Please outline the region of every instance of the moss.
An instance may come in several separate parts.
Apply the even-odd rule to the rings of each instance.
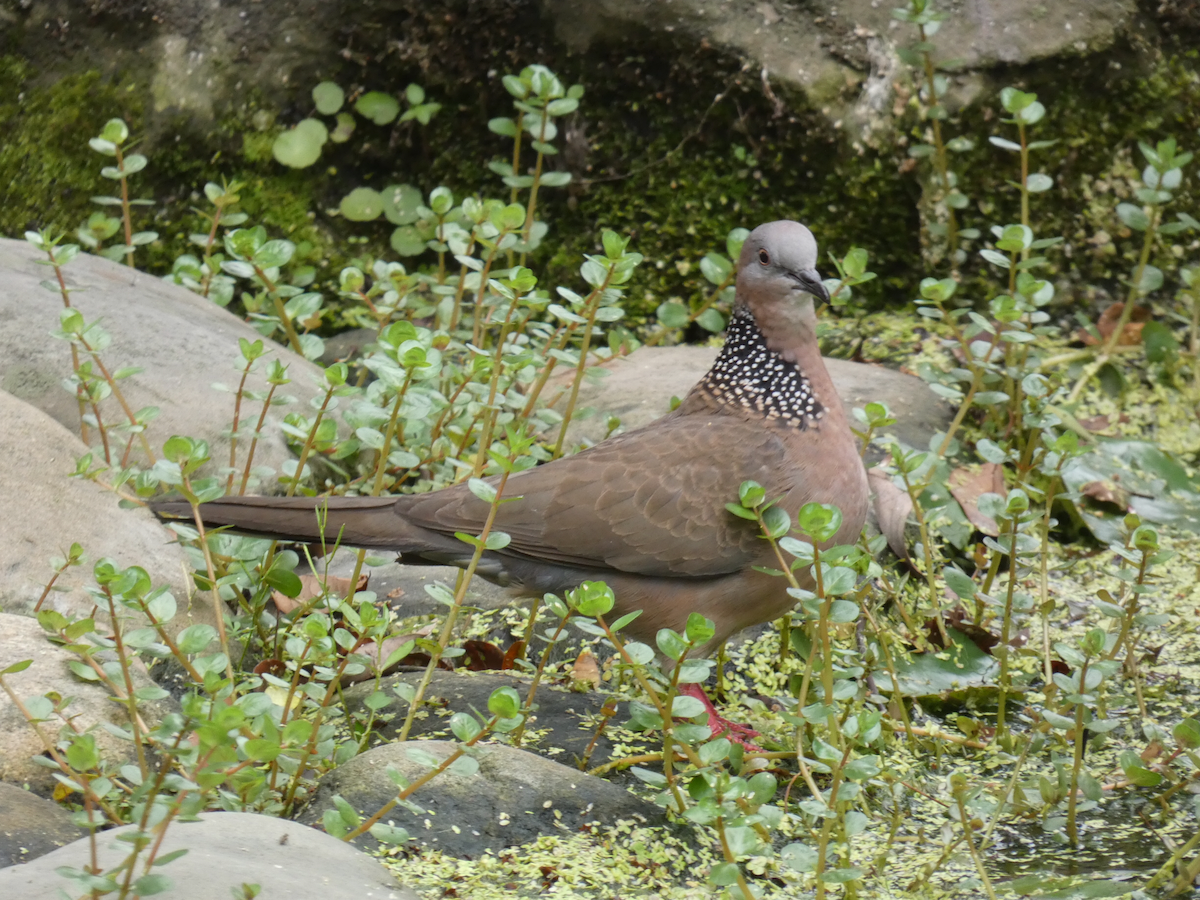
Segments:
[[[1053,140],[1054,146],[1032,152],[1031,171],[1049,174],[1056,180],[1052,190],[1031,196],[1031,222],[1038,237],[1063,236],[1064,244],[1048,252],[1050,275],[1068,289],[1055,299],[1061,307],[1124,294],[1120,280],[1130,276],[1141,247],[1141,234],[1131,232],[1116,216],[1117,203],[1130,200],[1146,161],[1136,146],[1140,140],[1151,144],[1173,135],[1185,149],[1195,149],[1194,135],[1200,124],[1200,53],[1191,47],[1169,45],[1161,50],[1117,53],[1094,59],[1046,62],[1006,76],[995,87],[1009,84],[1037,93],[1048,113],[1030,132],[1030,140]],[[1020,221],[1019,194],[1010,182],[1019,178],[1018,156],[992,147],[985,139],[992,134],[1015,141],[1016,128],[1001,121],[998,96],[988,97],[951,124],[947,135],[973,138],[975,149],[952,159],[963,189],[972,202],[960,215],[960,224],[981,229],[986,240],[990,226]],[[1159,243],[1150,261],[1169,273],[1199,247],[1197,234],[1184,233]],[[995,294],[994,279],[974,251],[983,244],[976,241],[970,254],[964,293],[976,299]],[[1193,161],[1164,218],[1174,222],[1174,210],[1194,212],[1200,204]],[[923,140],[919,128],[908,133],[911,140]],[[1086,291],[1086,286],[1100,286],[1100,293]]]
[[[209,230],[198,209],[208,206],[201,192],[206,181],[235,180],[243,183],[241,206],[253,224],[263,223],[277,236],[285,236],[308,249],[302,261],[342,263],[334,232],[317,224],[318,201],[310,174],[282,169],[271,157],[275,113],[253,97],[228,113],[206,135],[197,135],[187,118],[162,124],[154,142],[139,143],[138,150],[148,156],[149,167],[131,180],[131,195],[154,198],[155,207],[134,209],[134,227],[159,232],[160,240],[138,251],[138,266],[156,273],[167,272],[178,255],[196,250],[187,236]],[[27,230],[54,226],[71,233],[96,208],[90,197],[112,190],[99,171],[108,161],[91,150],[87,142],[112,117],[124,118],[136,140],[142,142],[146,92],[135,80],[107,78],[96,72],[70,76],[46,85],[34,84],[30,67],[16,57],[1,57],[0,62],[0,97],[14,98],[0,104],[0,124],[8,138],[0,148],[0,234],[18,236]]]
[[[141,124],[145,94],[131,83],[106,79],[94,72],[68,76],[43,89],[27,89],[26,82],[33,74],[24,62],[12,56],[0,58],[0,127],[6,138],[0,145],[0,234],[18,236],[25,231],[55,225],[71,231],[97,208],[90,199],[93,195],[109,192],[99,174],[102,158],[88,147],[87,140],[98,133],[109,118],[122,117],[137,131]]]
[[[647,258],[629,286],[627,311],[634,320],[650,315],[664,299],[676,297],[695,302],[712,291],[697,265],[706,252],[723,251],[729,230],[779,218],[806,220],[819,236],[823,249],[841,255],[856,244],[867,248],[880,279],[865,287],[864,298],[877,307],[898,285],[908,282],[918,247],[914,187],[896,178],[890,151],[847,152],[839,135],[799,95],[789,96],[790,112],[779,113],[763,92],[758,78],[741,75],[741,62],[711,48],[694,55],[670,49],[631,56],[619,48],[598,48],[585,59],[561,59],[560,77],[586,85],[579,119],[567,126],[586,132],[587,153],[574,170],[575,186],[540,193],[540,212],[551,225],[550,248],[540,263],[549,283],[577,284],[580,257],[597,249],[602,228],[632,235],[631,246]],[[429,140],[435,147],[453,143],[458,152],[435,161],[429,173],[439,182],[499,193],[498,178],[480,167],[480,161],[510,154],[512,146],[481,129],[464,133],[462,121],[443,114]],[[491,90],[489,114],[511,113],[511,98]],[[871,228],[862,228],[862,211],[871,210]]]
[[[551,225],[550,238],[530,262],[546,286],[579,284],[578,267],[584,253],[596,251],[603,227],[628,233],[646,260],[628,288],[630,320],[645,321],[663,300],[674,297],[696,302],[711,290],[696,265],[706,252],[722,249],[729,229],[790,216],[810,223],[826,251],[840,255],[856,244],[867,248],[878,279],[862,287],[859,300],[869,309],[906,303],[925,271],[919,241],[920,172],[902,174],[905,148],[852,148],[801,96],[782,94],[787,102],[781,113],[736,59],[714,48],[686,52],[668,36],[660,46],[601,45],[574,55],[550,38],[548,23],[510,6],[482,7],[446,0],[397,14],[390,27],[403,30],[413,46],[440,47],[420,68],[381,51],[368,80],[375,87],[420,81],[444,107],[427,130],[411,124],[382,128],[364,123],[348,145],[329,145],[319,166],[300,172],[285,171],[270,157],[271,140],[295,116],[249,95],[203,136],[180,120],[173,143],[161,127],[138,192],[160,200],[153,226],[164,238],[139,256],[143,266],[163,272],[204,222],[191,210],[205,181],[223,176],[245,182],[243,206],[252,220],[310,246],[326,285],[351,253],[390,255],[387,223],[354,223],[323,215],[352,187],[410,181],[426,192],[443,183],[458,195],[508,196],[485,162],[510,154],[509,143],[486,130],[487,117],[512,112],[498,75],[537,60],[587,88],[579,116],[563,124],[586,138],[550,162],[576,174],[573,187],[542,190],[539,212]],[[1033,199],[1038,234],[1063,234],[1067,244],[1051,253],[1052,273],[1069,287],[1058,298],[1062,308],[1082,297],[1089,305],[1117,293],[1137,251],[1137,237],[1121,227],[1113,211],[1140,167],[1135,141],[1190,133],[1200,122],[1200,53],[1182,46],[1167,54],[1111,53],[1099,59],[1041,63],[1010,74],[1012,82],[1039,93],[1050,112],[1033,136],[1060,141],[1035,156],[1036,169],[1056,176],[1056,188]],[[87,198],[99,191],[98,160],[81,139],[114,114],[125,116],[137,132],[146,92],[132,83],[88,74],[32,89],[23,65],[9,57],[0,66],[0,83],[11,100],[0,106],[0,120],[12,138],[0,152],[0,233],[13,234],[51,221],[71,229],[93,209]],[[948,125],[949,134],[971,136],[977,147],[954,160],[973,205],[962,213],[963,224],[981,229],[1017,218],[1017,195],[1008,185],[1015,159],[986,144],[986,136],[1012,129],[997,122],[995,98],[987,98]],[[962,296],[977,301],[997,290],[972,249]],[[1168,271],[1195,249],[1191,237],[1162,245],[1155,262]],[[1195,210],[1196,196],[1185,183],[1175,208]],[[357,34],[366,51],[381,35]],[[349,85],[362,74],[329,73]],[[920,137],[908,121],[909,140]]]

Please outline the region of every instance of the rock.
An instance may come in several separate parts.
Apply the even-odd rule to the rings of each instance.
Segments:
[[[934,393],[922,379],[881,366],[836,359],[826,358],[827,366],[849,416],[856,407],[860,408],[873,401],[884,402],[898,421],[881,432],[894,436],[902,443],[918,449],[926,449],[933,434],[947,429],[953,419],[954,409]],[[869,448],[867,456],[868,461],[876,461],[883,455]]]
[[[0,458],[7,460],[0,472],[0,493],[10,498],[0,523],[0,611],[31,613],[53,573],[51,557],[65,557],[73,541],[81,544],[87,557],[82,565],[69,568],[60,576],[42,606],[81,617],[90,616],[94,601],[83,586],[94,583],[91,576],[94,561],[107,556],[123,566],[138,565],[147,570],[154,584],[169,586],[181,610],[169,627],[172,634],[195,622],[214,623],[213,611],[201,594],[189,616],[184,609],[192,587],[187,560],[166,529],[146,509],[120,509],[116,497],[96,484],[68,476],[75,469],[74,460],[87,450],[79,439],[46,414],[0,390]],[[107,620],[107,610],[100,610],[97,617]]]
[[[244,884],[260,884],[263,898],[275,900],[418,900],[416,894],[396,884],[390,872],[381,863],[343,842],[297,823],[252,813],[219,812],[202,814],[198,822],[174,822],[169,828],[158,853],[162,855],[186,848],[186,854],[154,870],[172,880],[173,888],[162,896],[175,900],[212,900],[229,897]],[[23,865],[0,869],[0,896],[30,900],[57,900],[72,883],[55,871],[60,867],[82,868],[89,861],[89,840],[83,839]],[[100,833],[97,838],[99,864],[109,870],[126,858],[130,846],[116,839],[133,825]]]
[[[109,690],[99,683],[80,681],[66,664],[77,656],[49,642],[35,619],[0,612],[0,671],[20,661],[32,659],[32,665],[23,671],[4,676],[6,683],[22,701],[54,691],[72,700],[66,712],[80,731],[92,730],[102,759],[110,763],[121,763],[133,758],[133,745],[109,733],[102,723],[111,723],[120,729],[129,729],[124,706],[114,703]],[[37,793],[49,795],[57,783],[48,769],[32,762],[32,757],[43,755],[45,749],[37,734],[5,692],[0,694],[0,781],[27,785]],[[175,704],[168,699],[153,701],[139,700],[138,709],[147,726],[153,728]],[[134,690],[154,684],[142,668],[136,667],[133,671]],[[53,719],[38,726],[50,741],[57,741],[59,728]]]
[[[578,770],[576,764],[585,754],[596,732],[600,711],[609,694],[599,691],[576,692],[561,689],[542,680],[535,696],[537,709],[531,718],[523,748]],[[436,671],[427,691],[425,709],[414,721],[411,736],[448,737],[449,733],[448,719],[455,712],[487,711],[488,696],[499,687],[514,686],[523,701],[528,693],[530,679],[505,672],[460,672]],[[385,739],[394,741],[403,722],[407,704],[396,696],[391,688],[399,680],[416,686],[422,676],[418,671],[385,676],[381,690],[391,698],[391,702],[377,711],[381,714],[392,714],[394,719],[377,724],[378,733]],[[602,764],[612,757],[612,743],[602,733],[587,763],[588,769]],[[374,690],[373,681],[348,688],[345,693],[351,708],[359,707]],[[620,707],[611,723],[622,724],[628,717],[627,709]],[[539,641],[533,651],[539,654],[543,645]]]
[[[53,803],[15,785],[0,782],[0,869],[26,862],[44,855],[85,835],[86,831],[73,823],[71,815],[67,810]]]
[[[307,94],[313,79],[295,78],[302,73],[335,71],[349,61],[363,67],[377,65],[387,41],[402,41],[405,60],[445,60],[452,68],[460,55],[436,42],[457,40],[463,19],[479,20],[481,12],[453,3],[429,4],[395,0],[357,11],[356,23],[363,31],[379,33],[379,46],[365,38],[348,54],[338,37],[341,6],[312,0],[293,0],[284,11],[267,15],[251,0],[214,4],[166,4],[149,12],[142,0],[106,0],[101,12],[55,28],[56,7],[44,0],[29,0],[0,9],[0,23],[10,35],[10,50],[59,75],[64,67],[132,70],[153,96],[148,131],[173,133],[172,115],[209,123],[242,103],[242,85],[250,84],[280,106]],[[887,111],[896,66],[892,44],[916,42],[915,28],[891,20],[891,8],[905,4],[875,0],[841,0],[837,3],[787,3],[776,0],[678,0],[668,3],[616,0],[581,3],[569,0],[510,2],[483,21],[482,28],[510,30],[551,45],[557,37],[556,55],[615,45],[642,53],[690,55],[705,47],[722,48],[774,83],[804,93],[810,106],[834,122],[866,110]],[[931,38],[938,58],[958,60],[956,68],[974,70],[1021,65],[1052,57],[1079,57],[1107,49],[1139,22],[1137,0],[968,0],[944,7],[953,14]],[[264,44],[260,35],[269,30],[281,38]],[[1151,17],[1166,2],[1143,6]],[[441,28],[433,32],[425,17],[436,18]],[[474,73],[458,72],[467,81]]]
[[[215,465],[228,465],[230,443],[221,433],[232,425],[234,395],[210,387],[215,380],[236,389],[240,376],[238,339],[258,340],[262,335],[225,310],[186,289],[94,255],[81,254],[62,270],[67,284],[75,289],[70,300],[89,322],[100,319],[113,340],[100,356],[109,370],[136,365],[144,370],[120,382],[132,411],[153,405],[161,411],[147,426],[147,439],[156,456],[169,436],[177,434],[206,439]],[[61,384],[71,373],[70,345],[50,335],[58,326],[62,298],[38,285],[53,271],[35,262],[43,257],[25,242],[0,239],[0,317],[6,325],[0,333],[0,387],[51,416],[70,431],[79,434],[79,411],[76,399]],[[307,400],[318,392],[311,378],[320,370],[286,349],[267,341],[268,354],[259,361],[259,372],[272,357],[283,357],[293,382],[277,393]],[[277,424],[288,407],[274,407],[255,452],[255,465],[277,469],[291,456]],[[111,397],[100,405],[107,424],[122,422],[119,404]],[[265,388],[265,380],[253,374],[246,383],[251,391]],[[243,416],[258,416],[259,403],[243,404]],[[144,466],[144,457],[136,441],[133,459]],[[100,445],[95,429],[90,429],[89,445]],[[245,461],[244,441],[238,465]]]
[[[892,20],[892,8],[906,4],[863,0],[843,0],[836,4],[791,4],[745,0],[715,4],[701,0],[677,0],[669,4],[648,4],[634,0],[608,0],[587,4],[550,0],[547,5],[559,38],[577,51],[585,51],[593,42],[618,40],[631,33],[673,32],[689,35],[697,41],[727,48],[789,86],[803,90],[815,104],[836,102],[837,94],[852,85],[865,89],[872,64],[887,63],[892,54],[886,43],[915,43],[915,28]],[[975,70],[1004,65],[1019,65],[1058,55],[1083,55],[1108,48],[1138,12],[1135,0],[1062,0],[1049,6],[1039,0],[997,0],[985,3],[971,1],[961,4],[931,38],[937,59],[956,59],[955,68]]]
[[[328,366],[336,362],[360,358],[368,345],[375,342],[377,333],[376,329],[360,328],[353,328],[336,334],[324,340],[324,351],[319,361],[324,366]]]
[[[424,812],[419,816],[398,805],[382,819],[406,829],[419,845],[454,856],[476,858],[485,851],[521,845],[547,833],[571,834],[592,823],[609,824],[617,820],[633,818],[647,822],[665,822],[663,811],[616,785],[522,750],[498,744],[479,744],[476,755],[480,771],[467,777],[444,772],[410,797]],[[396,796],[396,787],[385,771],[391,765],[411,781],[429,769],[408,757],[407,749],[414,745],[443,761],[457,745],[443,740],[391,744],[374,748],[343,765],[323,778],[313,800],[300,816],[301,822],[318,823],[336,793],[362,814],[370,816]],[[375,840],[366,835],[359,839],[374,846]]]
[[[638,428],[669,412],[671,397],[683,397],[711,366],[720,350],[710,347],[681,346],[643,348],[608,365],[608,376],[583,382],[575,409],[593,408],[595,413],[586,418],[572,420],[568,433],[568,446],[602,440],[607,432],[606,418],[612,414],[620,418],[622,431]],[[848,412],[876,400],[888,404],[898,423],[885,431],[911,447],[926,448],[932,434],[948,427],[953,411],[919,378],[879,366],[828,358],[824,360]],[[560,399],[555,408],[561,410],[566,402]]]
[[[361,572],[369,575],[368,589],[375,592],[380,600],[386,601],[398,617],[403,618],[444,613],[445,607],[426,592],[425,586],[439,582],[453,592],[460,569],[449,566],[406,565],[391,561],[378,566],[364,566]],[[494,609],[530,601],[515,599],[506,588],[491,584],[481,577],[475,577],[472,582],[465,600],[466,605],[487,609]],[[355,551],[340,548],[326,570],[324,558],[315,561],[319,572],[347,579],[353,574],[356,556]]]

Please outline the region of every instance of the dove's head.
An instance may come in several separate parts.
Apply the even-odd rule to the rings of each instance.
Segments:
[[[815,316],[812,300],[816,298],[828,302],[829,295],[816,268],[818,249],[812,233],[802,224],[787,219],[760,225],[746,239],[740,254],[737,281],[737,303],[747,306],[764,332],[776,329],[792,330],[790,326],[801,326],[808,330],[815,328]]]

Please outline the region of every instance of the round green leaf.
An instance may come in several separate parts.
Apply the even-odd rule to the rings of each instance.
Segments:
[[[355,131],[356,121],[350,113],[346,112],[339,112],[337,116],[335,129],[329,135],[330,139],[338,143],[343,143],[349,140]]]
[[[303,120],[294,127],[280,134],[276,139],[272,148],[273,154],[280,163],[295,168],[304,168],[312,165],[319,159],[322,147],[328,137],[328,132],[324,124],[318,120],[309,118]]]
[[[1049,176],[1042,173],[1033,173],[1028,176],[1026,184],[1027,190],[1032,193],[1043,192],[1050,189],[1053,185],[1053,179]]]
[[[338,112],[342,107],[345,97],[343,90],[335,82],[323,81],[316,85],[311,92],[317,111],[324,115],[332,115]]]
[[[697,317],[696,322],[706,330],[714,333],[718,333],[724,330],[726,324],[724,316],[715,308],[710,307]]]
[[[397,228],[393,231],[390,242],[393,249],[402,256],[416,256],[422,253],[426,248],[425,242],[416,228],[410,225],[406,225]]]
[[[340,209],[343,216],[352,221],[371,221],[377,218],[383,211],[384,203],[382,195],[377,191],[367,187],[359,187],[352,191],[341,200]]]
[[[125,122],[121,119],[117,118],[113,118],[106,123],[100,134],[100,138],[113,144],[121,144],[128,139],[129,131]]]
[[[662,324],[669,328],[680,328],[686,326],[688,322],[688,308],[682,303],[675,300],[663,302],[657,309],[657,317]]]
[[[517,715],[521,709],[521,701],[520,697],[513,688],[505,686],[495,689],[488,698],[488,709],[492,714],[501,718],[511,718]]]
[[[399,102],[392,95],[380,92],[367,92],[358,98],[355,104],[355,110],[361,115],[379,125],[385,125],[390,123],[398,116],[400,109]]]
[[[419,210],[423,200],[421,193],[416,187],[408,184],[388,185],[382,192],[383,213],[388,221],[396,225],[410,225],[419,220]]]

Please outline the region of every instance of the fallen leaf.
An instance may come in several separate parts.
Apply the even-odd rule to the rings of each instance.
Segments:
[[[525,642],[522,640],[516,640],[505,652],[503,661],[501,667],[502,670],[510,670],[514,668],[516,660],[525,658]]]
[[[1142,343],[1142,330],[1145,322],[1149,320],[1151,313],[1150,309],[1145,307],[1135,307],[1117,345],[1134,346]],[[1125,304],[1118,302],[1107,307],[1097,321],[1096,326],[1103,342],[1107,342],[1111,337],[1121,316]],[[1077,339],[1088,345],[1094,345],[1101,343],[1089,332],[1082,329],[1075,333]]]
[[[463,645],[467,662],[466,667],[469,671],[486,671],[502,669],[505,655],[498,646],[489,642],[476,640],[466,640]]]
[[[381,647],[373,640],[364,641],[354,652],[371,660],[374,666],[384,665],[395,651],[401,648],[407,643],[422,638],[427,638],[432,632],[434,625],[430,624],[417,631],[385,638]],[[426,652],[412,652],[388,665],[383,670],[384,676],[403,667],[419,667],[428,665],[430,657]],[[345,684],[354,684],[375,678],[374,669],[369,668],[360,673],[344,675],[341,681]],[[445,660],[441,660],[438,668],[452,670],[453,666]]]
[[[398,587],[387,593],[386,598],[389,599],[398,599],[405,595],[405,590]]]
[[[1112,504],[1124,511],[1129,511],[1129,493],[1118,486],[1115,482],[1106,480],[1096,480],[1084,484],[1079,490],[1081,495],[1088,497],[1098,502]]]
[[[375,669],[383,665],[382,675],[387,675],[404,665],[414,665],[410,661],[415,654],[410,653],[388,665],[385,665],[393,653],[418,638],[425,636],[418,633],[410,633],[401,635],[394,635],[387,638],[380,644],[373,640],[365,642],[354,651],[356,655],[361,655],[371,660],[372,666],[361,672],[342,675],[342,684],[354,684],[376,678]],[[424,664],[428,665],[428,656],[425,656]]]
[[[1000,643],[999,636],[980,626],[976,625],[967,618],[967,613],[960,607],[955,607],[945,615],[944,621],[947,626],[961,633],[972,640],[981,651],[988,655],[992,655],[993,648]],[[941,649],[945,649],[941,639],[941,634],[934,619],[929,619],[926,623],[927,636],[931,645]]]
[[[263,660],[254,667],[253,672],[260,675],[266,673],[281,677],[287,672],[287,666],[279,659],[272,658]]]
[[[1102,544],[1124,539],[1121,529],[1122,520],[1128,511],[1136,513],[1143,521],[1200,532],[1200,478],[1190,472],[1184,464],[1151,442],[1102,439],[1087,453],[1073,458],[1063,466],[1062,477],[1069,491],[1079,491],[1085,485],[1095,481],[1112,482],[1128,493],[1128,507],[1116,507],[1099,503],[1075,503],[1085,525]]]
[[[590,683],[594,687],[599,687],[601,679],[599,666],[595,656],[587,650],[583,650],[573,664],[571,673],[573,681]]]
[[[999,532],[997,524],[992,518],[981,513],[976,505],[981,494],[988,493],[1006,494],[1002,467],[995,463],[985,463],[977,473],[972,473],[968,468],[960,468],[951,473],[949,480],[949,491],[962,508],[969,521],[982,533],[994,537],[998,536]]]
[[[319,597],[327,591],[344,596],[349,593],[350,579],[333,576],[324,576],[314,573],[306,573],[299,576],[303,588],[297,597],[291,598],[278,591],[273,591],[272,598],[279,612],[286,615],[305,605],[310,601]],[[369,572],[360,575],[355,592],[365,590],[369,582]]]

